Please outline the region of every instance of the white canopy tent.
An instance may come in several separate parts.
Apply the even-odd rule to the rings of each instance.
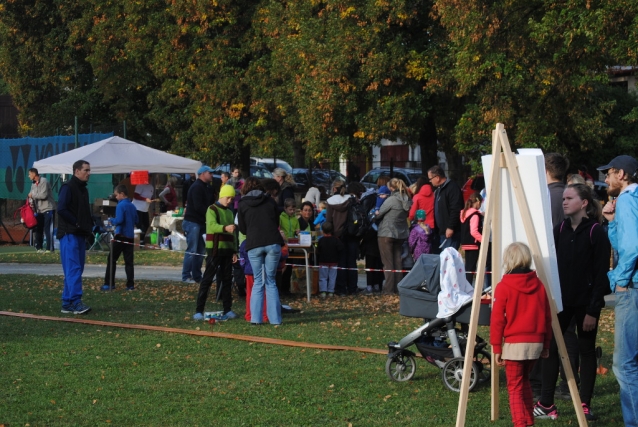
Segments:
[[[194,173],[202,166],[201,162],[161,151],[115,136],[103,140],[34,162],[33,167],[37,169],[40,174],[73,174],[72,165],[78,160],[86,160],[91,166],[91,174],[105,174],[128,173],[135,170],[143,170],[152,173]]]

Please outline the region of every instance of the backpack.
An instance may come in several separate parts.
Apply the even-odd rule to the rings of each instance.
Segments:
[[[372,193],[367,195],[358,201],[354,198],[351,199],[348,206],[348,211],[346,220],[344,224],[345,229],[344,230],[348,236],[361,238],[371,227],[372,222],[368,214],[371,209],[376,205],[376,194]]]
[[[28,200],[27,200],[25,204],[17,210],[15,211],[14,215],[14,219],[19,212],[21,221],[26,228],[31,229],[37,227],[37,220],[33,210]]]

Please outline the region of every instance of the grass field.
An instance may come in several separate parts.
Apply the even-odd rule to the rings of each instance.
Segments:
[[[0,263],[38,263],[45,264],[60,263],[59,251],[41,254],[36,253],[35,248],[24,245],[0,245]],[[181,266],[183,259],[183,253],[177,251],[159,250],[140,250],[135,252],[135,265],[146,265]],[[86,263],[91,264],[105,264],[108,252],[103,251],[87,251]],[[120,262],[123,266],[123,258],[121,257]]]
[[[90,426],[95,425],[140,426],[220,426],[229,425],[262,426],[453,426],[459,397],[444,386],[438,369],[419,358],[415,378],[403,384],[390,381],[384,371],[386,356],[350,351],[332,351],[255,343],[228,339],[8,317],[0,316],[1,357],[0,426]],[[286,315],[282,326],[250,326],[243,318],[214,325],[216,331],[305,342],[384,349],[387,342],[400,339],[420,324],[420,320],[398,316],[398,297],[376,296],[339,298],[306,302],[302,297],[287,301],[302,309],[300,314]],[[210,325],[191,321],[197,288],[163,281],[140,281],[135,292],[100,293],[100,279],[86,279],[84,301],[94,308],[90,314],[76,318],[186,329],[212,330]],[[1,275],[0,280],[0,310],[68,318],[59,312],[62,278],[53,276]],[[504,381],[501,374],[500,419],[490,422],[490,388],[484,385],[469,395],[466,426],[511,426]],[[617,384],[611,372],[598,377],[593,407],[600,420],[590,425],[622,425]],[[613,310],[604,310],[598,340],[604,351],[603,365],[610,369],[613,347]],[[558,401],[559,421],[538,421],[536,425],[578,425],[570,402]],[[235,298],[235,310],[243,315],[244,299]],[[206,310],[220,309],[220,305],[209,301]],[[489,331],[482,327],[479,334],[487,340]],[[148,261],[170,264],[170,260]]]

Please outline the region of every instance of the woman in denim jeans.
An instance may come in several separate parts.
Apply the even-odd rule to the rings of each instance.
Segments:
[[[242,197],[239,203],[237,218],[240,232],[246,235],[246,248],[248,256],[254,275],[254,283],[250,303],[252,324],[261,324],[263,319],[263,302],[264,292],[266,295],[267,315],[270,323],[276,325],[282,324],[281,307],[275,276],[281,253],[281,248],[284,242],[279,230],[279,210],[276,202],[271,196],[267,194],[257,178],[248,177],[242,188]]]

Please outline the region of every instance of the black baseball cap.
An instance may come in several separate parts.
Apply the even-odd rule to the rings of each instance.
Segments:
[[[621,169],[629,175],[634,175],[638,169],[638,161],[632,157],[628,155],[621,155],[616,157],[607,165],[601,166],[596,169],[600,171],[605,171],[611,169]]]

